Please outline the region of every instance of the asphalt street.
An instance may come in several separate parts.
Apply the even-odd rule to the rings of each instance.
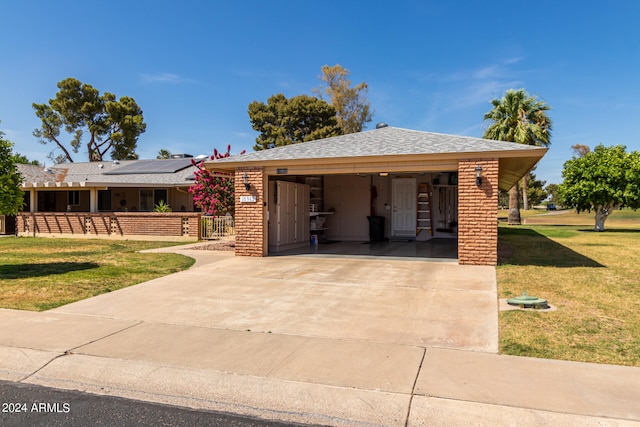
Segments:
[[[248,418],[226,413],[198,410],[150,403],[116,397],[96,395],[74,391],[61,390],[28,384],[0,381],[0,425],[4,427],[41,426],[176,426],[274,427],[290,427],[303,425]]]

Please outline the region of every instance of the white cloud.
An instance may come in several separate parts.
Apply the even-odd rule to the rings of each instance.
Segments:
[[[175,74],[163,72],[164,73],[155,73],[153,74],[141,73],[140,76],[143,83],[151,84],[154,83],[170,83],[175,84],[179,83],[188,82],[189,80],[181,77]]]
[[[508,80],[493,79],[489,80],[472,81],[461,90],[462,93],[452,102],[451,107],[456,108],[462,108],[471,107],[480,104],[488,104],[490,100],[501,96],[504,91],[511,88],[517,88],[522,86],[523,82],[519,80]]]
[[[514,76],[515,72],[512,68],[513,65],[522,61],[524,57],[514,57],[501,60],[495,63],[482,66],[478,68],[456,70],[446,74],[441,74],[430,72],[422,75],[417,78],[418,81],[435,81],[441,83],[477,81],[510,78]]]
[[[518,56],[518,57],[509,58],[505,60],[501,61],[505,64],[514,64],[520,62],[524,59],[522,56]]]
[[[454,134],[458,135],[462,135],[475,136],[482,135],[484,132],[483,125],[479,123],[474,124],[461,129],[455,130]]]
[[[448,133],[477,136],[481,135],[483,130],[483,123],[482,118],[485,111],[489,109],[491,100],[504,94],[505,90],[512,88],[516,89],[524,86],[526,75],[537,71],[524,69],[521,64],[525,58],[519,55],[513,57],[497,60],[492,63],[476,64],[472,67],[441,69],[437,71],[432,70],[421,75],[413,75],[417,83],[410,97],[416,100],[412,110],[420,115],[420,121],[413,126],[425,129]]]
[[[441,86],[438,92],[441,96],[446,97],[449,101],[446,107],[448,111],[467,108],[488,103],[491,99],[501,96],[506,89],[521,87],[524,83],[519,77],[523,74],[523,70],[515,71],[514,66],[522,61],[524,57],[512,57],[472,69],[456,70],[446,75],[436,76],[431,75],[432,79],[440,82]]]
[[[17,140],[21,139],[29,135],[25,132],[20,130],[16,130],[12,129],[2,128],[2,124],[0,122],[0,131],[4,133],[6,139],[11,140],[9,141]]]

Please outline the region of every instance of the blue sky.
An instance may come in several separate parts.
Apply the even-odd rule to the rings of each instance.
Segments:
[[[143,110],[148,129],[139,139],[137,150],[141,158],[154,158],[161,147],[175,153],[208,154],[231,143],[232,151],[252,150],[257,134],[250,125],[246,107],[254,100],[265,101],[273,94],[283,93],[288,97],[310,93],[318,84],[321,66],[339,64],[350,70],[352,83],[367,82],[374,115],[369,130],[379,122],[410,129],[481,137],[487,125],[481,118],[491,107],[489,101],[510,88],[523,88],[550,104],[554,129],[551,148],[538,167],[537,176],[549,182],[561,183],[562,164],[572,156],[571,145],[578,143],[591,146],[625,144],[630,149],[640,149],[640,0],[515,2],[511,1],[275,1],[110,1],[106,2],[25,0],[1,2],[2,36],[0,40],[0,128],[15,145],[13,150],[44,163],[52,145],[42,146],[31,133],[40,124],[30,105],[54,98],[59,81],[71,76],[100,90],[134,98]],[[78,153],[75,161],[86,161],[86,153]]]

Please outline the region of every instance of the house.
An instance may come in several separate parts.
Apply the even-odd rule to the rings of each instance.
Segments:
[[[22,189],[25,193],[25,212],[17,215],[17,235],[47,235],[102,236],[136,238],[158,236],[191,239],[198,238],[199,214],[195,210],[192,196],[187,191],[193,181],[196,168],[189,157],[161,160],[140,160],[70,163],[47,167],[19,164],[18,169],[23,177]],[[161,214],[153,212],[159,202],[167,202],[174,212]]]
[[[380,125],[373,130],[249,153],[204,163],[208,169],[235,174],[236,204],[236,256],[264,256],[297,247],[305,247],[318,241],[360,241],[398,239],[428,242],[432,239],[453,239],[457,244],[457,257],[460,264],[493,265],[497,263],[498,190],[507,191],[544,156],[548,149],[507,142],[426,132]]]

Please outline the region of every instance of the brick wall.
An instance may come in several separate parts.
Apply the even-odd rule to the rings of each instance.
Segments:
[[[97,215],[87,214],[84,216],[85,228],[85,234],[97,236],[102,235],[107,235],[111,234],[110,219],[108,215]]]
[[[242,256],[266,256],[266,225],[264,201],[264,172],[262,168],[237,168],[235,174],[235,214],[234,218],[236,226],[235,254]],[[241,196],[256,196],[256,202],[240,202]],[[243,183],[243,177],[246,172],[251,188],[247,191]]]
[[[24,213],[17,216],[17,230],[19,235],[26,234],[68,234],[72,235],[79,234],[85,234],[85,221],[84,214],[72,213]]]
[[[119,237],[123,238],[141,236],[157,237],[182,238],[191,240],[200,238],[200,213],[131,213],[120,212],[102,213],[22,213],[17,216],[17,230],[19,235],[85,236],[102,237]]]
[[[497,249],[498,227],[497,221],[498,209],[498,159],[463,159],[458,162],[458,186],[459,202],[458,223],[458,252],[459,264],[478,265],[497,265]],[[478,165],[482,167],[482,186],[476,186],[476,174],[475,169]]]

